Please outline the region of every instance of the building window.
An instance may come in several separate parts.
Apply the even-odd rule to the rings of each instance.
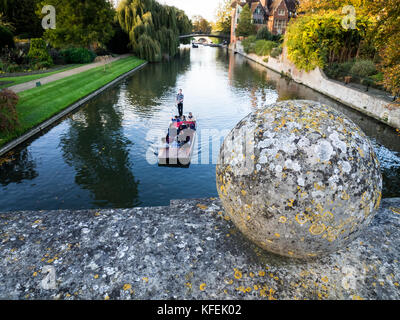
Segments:
[[[278,15],[282,16],[285,15],[285,10],[283,9],[279,9],[278,11]]]
[[[276,20],[275,21],[275,27],[277,30],[277,31],[279,34],[282,33],[283,29],[287,28],[286,27],[286,22],[287,21],[278,19]]]

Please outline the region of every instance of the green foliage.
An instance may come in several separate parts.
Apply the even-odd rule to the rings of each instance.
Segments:
[[[13,130],[18,124],[18,117],[16,109],[17,104],[19,99],[17,95],[12,91],[7,89],[3,89],[0,93],[0,132],[8,132]]]
[[[62,55],[64,59],[65,62],[69,64],[80,64],[93,62],[96,57],[96,54],[92,51],[85,48],[69,48],[61,51],[60,50],[60,55]]]
[[[56,29],[52,29],[46,30],[44,34],[46,39],[50,42],[53,47],[60,48],[66,48],[70,46],[83,47],[89,48],[94,44],[100,43],[105,44],[112,38],[114,30],[112,25],[115,13],[110,3],[104,0],[52,0],[51,3],[56,9]],[[45,5],[49,4],[49,1],[41,0],[36,13],[40,17],[44,17],[41,13],[41,8]]]
[[[257,32],[257,34],[256,36],[257,40],[269,40],[273,41],[274,39],[274,35],[270,32],[266,26],[262,26]]]
[[[219,3],[219,7],[217,9],[216,14],[217,20],[215,26],[215,30],[213,31],[219,32],[223,34],[230,34],[231,30],[231,10],[232,12],[231,4],[231,0],[223,0],[225,1]]]
[[[357,15],[356,29],[346,29],[342,27],[342,17],[333,12],[327,12],[327,13],[315,15],[307,15],[299,17],[291,22],[286,33],[286,37],[285,42],[288,49],[288,56],[295,64],[298,68],[308,71],[315,69],[317,67],[323,68],[328,64],[336,61],[343,62],[356,56],[363,39],[365,38],[373,23],[371,19],[365,16]]]
[[[247,37],[256,33],[256,29],[253,23],[252,22],[252,15],[249,7],[247,3],[243,8],[242,12],[240,14],[237,30],[237,35]]]
[[[193,27],[192,29],[193,33],[197,33],[210,34],[212,30],[212,27],[209,21],[200,16],[194,16],[193,19]]]
[[[138,53],[140,58],[148,60],[148,61],[157,62],[161,60],[161,48],[159,42],[154,40],[146,34],[142,34],[138,39],[137,50]]]
[[[270,55],[271,52],[273,48],[277,47],[279,45],[275,42],[266,40],[257,40],[255,44],[255,53],[259,56],[265,56]]]
[[[7,28],[3,26],[0,25],[0,50],[4,48],[4,47],[13,48],[15,47],[13,36],[12,32]]]
[[[41,37],[43,33],[43,29],[41,25],[41,19],[35,14],[38,4],[41,0],[0,0],[0,14],[3,14],[6,20],[12,25],[15,30],[12,30],[16,36],[24,35],[24,38]]]
[[[271,57],[276,58],[280,56],[282,54],[283,50],[282,46],[278,46],[280,47],[276,47],[272,49],[270,55]]]
[[[129,41],[130,43],[129,37],[126,32],[124,32],[118,22],[117,22],[113,24],[114,34],[112,38],[106,43],[105,44],[107,49],[113,53],[120,54],[126,53],[129,52],[128,45],[129,47]]]
[[[242,41],[242,43],[244,50],[247,54],[251,53],[255,53],[255,48],[256,36],[253,35],[246,38]]]
[[[377,69],[373,61],[367,60],[359,60],[355,62],[350,71],[351,74],[361,77],[366,77],[371,76],[377,73]]]
[[[53,65],[53,61],[50,55],[47,50],[46,42],[43,39],[39,38],[33,38],[35,39],[31,39],[30,47],[29,51],[28,56],[29,59],[32,64],[39,64],[38,69],[43,68],[47,68]]]
[[[178,50],[179,44],[179,34],[182,33],[186,34],[191,32],[191,24],[184,12],[174,7],[163,5],[154,0],[125,0],[120,3],[117,10],[117,17],[122,29],[129,35],[130,45],[134,52],[142,58],[152,62],[160,61],[163,55],[175,56]]]

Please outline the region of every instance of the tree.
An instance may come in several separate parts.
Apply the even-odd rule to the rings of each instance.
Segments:
[[[110,3],[106,0],[52,0],[51,4],[56,8],[56,29],[49,29],[45,31],[44,36],[54,47],[61,48],[72,46],[89,48],[100,43],[107,43],[113,35],[113,21],[115,13]],[[42,17],[41,8],[49,2],[42,0],[37,11],[38,16]]]
[[[342,9],[347,5],[352,5],[355,9],[356,19],[360,16],[368,16],[377,21],[375,25],[366,37],[365,41],[369,42],[374,44],[379,52],[382,61],[379,66],[384,75],[384,79],[383,83],[386,89],[392,92],[393,95],[399,96],[400,92],[399,86],[400,80],[400,58],[399,54],[400,50],[400,8],[398,0],[302,0],[299,9],[307,14],[322,12],[334,11],[343,15]]]
[[[216,21],[215,28],[214,30],[223,34],[230,34],[231,30],[231,19],[232,21],[231,14],[232,9],[231,6],[231,1],[229,0],[225,0],[221,2],[220,2],[216,12]]]
[[[212,29],[212,27],[210,23],[205,19],[201,16],[194,16],[192,19],[193,28],[193,32],[196,33],[202,33],[207,34],[211,33]]]
[[[329,63],[336,62],[344,62],[356,56],[361,43],[370,29],[373,23],[370,18],[359,15],[356,24],[355,29],[344,29],[342,26],[342,17],[331,12],[302,16],[293,21],[289,26],[286,33],[285,42],[288,49],[288,58],[293,61],[298,68],[308,71],[315,69],[317,67],[323,68]]]
[[[129,35],[131,48],[141,58],[153,62],[160,61],[163,55],[174,56],[177,54],[179,45],[179,33],[190,33],[191,24],[185,14],[174,7],[163,5],[154,0],[123,0],[117,8],[117,14],[118,20],[123,30]]]
[[[0,0],[0,13],[5,21],[12,25],[13,32],[17,35],[21,35],[24,37],[42,37],[43,31],[41,24],[41,19],[34,13],[40,0]],[[10,30],[9,26],[6,27]]]
[[[240,13],[239,22],[238,20],[237,35],[246,37],[252,35],[256,33],[256,29],[253,23],[252,22],[252,15],[249,7],[247,3],[243,8],[242,12]]]

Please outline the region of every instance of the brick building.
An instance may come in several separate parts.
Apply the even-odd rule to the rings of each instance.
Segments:
[[[284,34],[288,23],[291,18],[296,16],[296,9],[298,5],[298,0],[233,0],[231,4],[232,8],[232,18],[231,41],[236,42],[236,30],[240,15],[241,12],[247,3],[252,13],[253,22],[256,26],[257,30],[263,26],[267,26],[269,30],[272,34]]]

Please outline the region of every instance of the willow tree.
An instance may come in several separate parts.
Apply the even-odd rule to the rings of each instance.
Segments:
[[[131,49],[141,58],[153,62],[160,61],[163,55],[171,56],[175,56],[178,51],[179,43],[179,34],[188,32],[187,29],[191,27],[189,19],[181,11],[174,7],[163,5],[154,0],[123,0],[117,8],[117,14],[118,20],[123,30],[129,35]]]

